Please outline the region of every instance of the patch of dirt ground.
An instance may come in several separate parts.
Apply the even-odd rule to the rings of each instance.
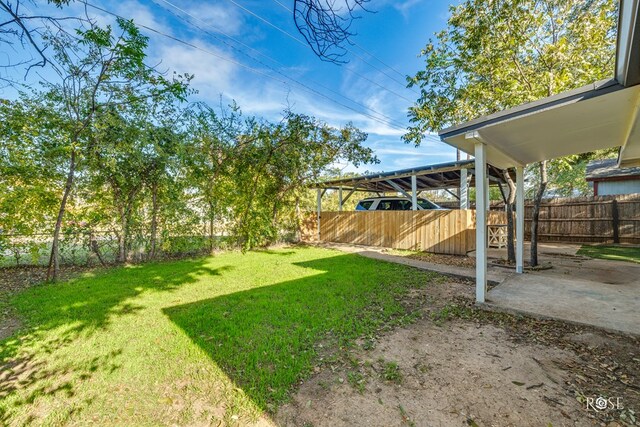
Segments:
[[[466,256],[456,255],[439,254],[427,252],[420,252],[405,254],[390,250],[382,251],[394,255],[399,255],[411,259],[445,265],[469,268],[475,268],[475,258]]]
[[[600,426],[636,425],[636,412],[640,407],[640,339],[559,322],[483,311],[472,305],[472,283],[448,281],[411,295],[408,301],[422,301],[422,317],[416,322],[383,335],[374,340],[363,340],[356,349],[346,352],[341,359],[319,366],[315,375],[300,386],[290,402],[280,408],[275,418],[276,424],[285,426]],[[597,412],[587,408],[588,399],[621,397],[621,408],[607,409]]]

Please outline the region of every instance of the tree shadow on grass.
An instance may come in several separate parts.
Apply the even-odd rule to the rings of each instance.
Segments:
[[[318,272],[295,280],[163,309],[164,313],[190,337],[244,392],[261,409],[272,413],[278,404],[286,401],[292,387],[312,372],[319,359],[319,352],[325,353],[326,349],[349,346],[360,336],[370,335],[384,325],[409,319],[411,315],[401,301],[410,289],[426,285],[435,274],[366,258],[353,254],[347,254],[294,264]]]
[[[120,368],[119,356],[124,349],[118,348],[107,349],[103,354],[93,353],[87,358],[57,360],[52,354],[66,347],[74,345],[79,335],[86,336],[97,330],[107,328],[114,318],[134,313],[144,308],[132,301],[143,292],[171,292],[186,284],[197,282],[202,276],[219,275],[233,267],[225,266],[213,269],[205,265],[206,258],[166,263],[159,263],[117,268],[62,283],[40,285],[20,293],[14,297],[13,303],[25,322],[25,328],[10,338],[0,343],[0,403],[0,426],[12,423],[12,412],[22,406],[30,405],[41,396],[73,397],[77,383],[87,380],[98,372],[112,372]],[[79,408],[70,408],[67,417]],[[24,419],[23,423],[28,424],[36,420]]]
[[[295,254],[296,252],[292,250],[283,250],[263,249],[256,249],[252,251],[257,253],[273,255],[286,256]]]

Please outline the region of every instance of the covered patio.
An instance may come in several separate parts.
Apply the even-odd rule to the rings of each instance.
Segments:
[[[487,191],[486,180],[482,175],[486,164],[490,163],[500,168],[516,168],[516,274],[522,275],[524,263],[524,168],[529,164],[564,156],[619,146],[618,166],[640,166],[640,128],[638,121],[640,109],[640,25],[638,0],[621,1],[614,78],[594,83],[586,86],[444,129],[439,134],[442,141],[475,156],[475,169],[479,171],[476,181],[477,203],[477,242],[486,241],[487,210],[486,195]],[[478,244],[476,255],[476,300],[480,303],[487,301],[487,261],[488,255],[486,245]],[[528,277],[513,278],[512,286],[520,290],[525,286],[531,287],[530,278],[536,277],[538,283],[543,283],[544,279],[538,272]],[[540,287],[535,295],[541,305],[550,306],[560,303]],[[504,289],[499,286],[489,294],[489,300],[496,294],[496,300],[501,299],[505,306],[513,307],[515,299],[504,298]],[[573,301],[574,305],[581,304],[584,299],[584,294]],[[568,283],[561,286],[572,286]]]

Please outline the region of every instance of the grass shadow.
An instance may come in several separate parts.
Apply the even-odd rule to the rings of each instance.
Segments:
[[[263,249],[256,249],[252,251],[259,253],[272,255],[287,256],[292,255],[296,253],[295,251],[291,250],[283,250]]]
[[[63,399],[74,395],[77,384],[87,380],[99,372],[112,372],[120,368],[122,348],[100,349],[78,349],[76,357],[53,357],[54,354],[73,355],[75,342],[81,336],[86,339],[97,330],[108,328],[114,318],[134,314],[145,308],[135,302],[135,298],[144,292],[171,292],[186,284],[195,282],[205,275],[220,275],[233,267],[225,266],[213,269],[205,265],[207,259],[197,259],[171,263],[154,263],[137,266],[121,267],[74,279],[67,282],[39,285],[12,296],[11,304],[25,321],[24,327],[11,337],[0,343],[0,401],[5,400],[5,405],[0,405],[0,426],[10,422],[11,412],[25,405],[32,405],[39,397],[48,396]],[[23,420],[26,425],[30,420]]]
[[[298,279],[163,309],[167,317],[184,331],[261,409],[273,412],[277,405],[287,400],[292,387],[311,373],[329,348],[344,348],[352,345],[358,337],[373,335],[380,328],[412,320],[415,316],[402,302],[410,289],[427,285],[436,274],[369,259],[352,253],[296,263],[297,266],[313,270],[313,273]]]

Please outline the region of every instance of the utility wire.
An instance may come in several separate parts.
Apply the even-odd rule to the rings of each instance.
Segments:
[[[307,43],[285,30],[281,28],[254,12],[238,3],[234,0],[227,0],[242,10],[258,19],[273,28],[295,41],[306,48],[309,47]],[[352,68],[345,67],[345,69],[357,76],[373,84],[390,93],[411,103],[415,102],[414,101],[402,95],[397,92],[382,85],[374,81]],[[401,84],[406,88],[406,84],[402,83]]]
[[[304,84],[292,77],[274,68],[227,42],[216,34],[202,28],[170,10],[165,9],[184,22],[211,36],[220,41],[234,50],[247,57],[287,79],[297,84],[304,86]],[[192,19],[205,25],[212,28],[231,40],[239,44],[260,54],[264,57],[274,62],[282,67],[287,67],[286,65],[271,56],[264,54],[229,35],[213,25],[206,22],[187,11],[179,7],[167,0],[159,0],[191,18]],[[309,82],[318,86],[382,118],[386,121],[404,129],[404,124],[384,114],[348,97],[329,87],[313,80],[309,80]]]
[[[288,83],[262,71],[216,53],[168,34],[151,27],[137,23],[136,25],[147,30],[159,35],[208,54],[222,60],[232,63],[257,74],[275,80],[288,86]],[[305,90],[328,100],[349,110],[395,129],[404,131],[405,128],[393,124],[364,112],[359,111],[348,105],[331,98],[320,92],[301,83],[297,83]],[[81,1],[86,5],[102,12],[118,18],[126,20],[126,18],[103,8],[90,3],[86,1]]]
[[[360,55],[352,50],[345,46],[344,49],[361,60],[366,64],[379,71],[393,81],[397,83],[408,90],[413,92],[418,96],[418,92],[412,89],[408,88],[406,82],[400,81],[386,73],[385,71],[374,65],[369,62]],[[406,75],[389,65],[373,54],[354,42],[349,42],[380,63],[387,68],[393,71],[405,80]],[[278,0],[273,0],[275,3],[292,14],[294,13],[293,10]]]

